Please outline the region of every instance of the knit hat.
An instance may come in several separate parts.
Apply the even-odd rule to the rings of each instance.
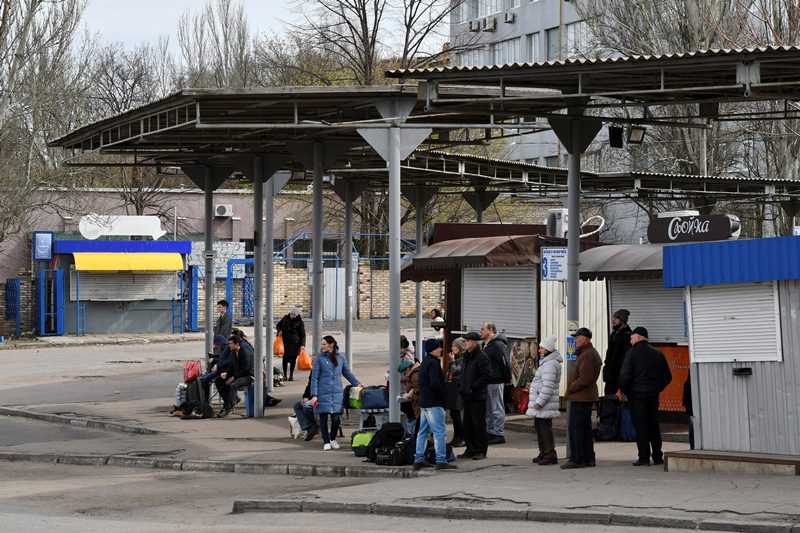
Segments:
[[[468,340],[473,340],[478,341],[482,340],[482,339],[479,333],[474,331],[470,331],[472,332],[469,332],[463,336],[463,339]]]
[[[442,342],[438,339],[433,338],[425,340],[424,345],[424,353],[429,354],[435,350],[442,347]]]
[[[630,313],[627,309],[621,309],[616,311],[613,315],[613,317],[615,317],[622,321],[622,322],[627,324],[628,322],[629,317]]]
[[[640,326],[635,328],[632,332],[632,334],[637,334],[645,338],[649,338],[648,332],[646,328]]]
[[[465,339],[462,337],[458,337],[452,341],[452,346],[457,347],[461,353],[465,352],[467,350],[466,345]]]
[[[575,336],[575,337],[582,336],[587,337],[585,338],[591,339],[592,337],[592,332],[588,328],[582,327],[576,331]]]
[[[405,361],[401,362],[397,369],[399,373],[403,373],[405,370],[412,366],[413,366],[414,363],[410,361],[404,360]]]
[[[299,316],[300,314],[300,313],[299,309],[295,306],[293,306],[290,310],[290,314],[295,316]]]
[[[556,344],[557,338],[554,336],[550,336],[542,340],[539,344],[540,348],[543,348],[549,352],[552,352],[556,350]]]

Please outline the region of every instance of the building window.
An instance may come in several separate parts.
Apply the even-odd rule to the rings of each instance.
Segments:
[[[520,42],[521,38],[517,38],[499,42],[493,45],[493,63],[498,65],[515,63],[520,62]]]
[[[591,49],[591,37],[589,28],[585,21],[582,21],[566,25],[566,58],[584,57]]]
[[[502,11],[502,0],[480,0],[479,9],[479,16],[482,17],[487,16],[498,13]]]
[[[560,56],[559,45],[559,27],[553,27],[555,28],[548,29],[545,34],[546,40],[546,61],[558,60]]]
[[[541,57],[540,52],[540,32],[536,32],[527,36],[528,42],[528,61],[535,63],[539,61]]]
[[[521,4],[521,0],[510,0],[508,6],[509,4],[509,9],[518,8],[519,8]]]
[[[544,166],[551,167],[557,167],[559,164],[559,158],[556,154],[555,156],[545,156],[544,159]]]
[[[461,52],[456,54],[456,66],[482,66],[485,64],[484,57],[484,51],[482,47],[478,47]]]

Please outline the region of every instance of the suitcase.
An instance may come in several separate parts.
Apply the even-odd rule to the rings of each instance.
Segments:
[[[636,442],[636,434],[631,415],[630,408],[626,402],[620,409],[620,440],[624,442]]]
[[[362,430],[360,431],[356,431],[352,434],[351,441],[351,447],[356,457],[366,457],[369,444],[372,440],[375,434],[375,430]]]

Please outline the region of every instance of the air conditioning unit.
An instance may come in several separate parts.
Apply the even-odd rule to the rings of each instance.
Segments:
[[[233,208],[232,204],[217,204],[215,207],[215,217],[233,217]]]
[[[487,32],[492,32],[496,31],[496,18],[494,17],[486,17],[483,22],[483,30]]]
[[[549,209],[548,212],[546,222],[546,233],[548,237],[566,238],[568,231],[568,210],[564,208]]]
[[[480,21],[478,20],[474,20],[469,22],[469,29],[470,31],[475,32],[480,31],[481,27]]]
[[[512,12],[506,12],[504,18],[504,22],[507,23],[511,24],[515,22],[516,18],[516,14]]]

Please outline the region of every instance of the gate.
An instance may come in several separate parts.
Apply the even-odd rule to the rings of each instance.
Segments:
[[[60,269],[53,270],[41,270],[37,272],[36,285],[37,331],[41,336],[56,335],[64,335],[65,331],[64,322],[64,271]]]
[[[20,289],[21,285],[20,278],[6,279],[6,304],[5,315],[8,320],[15,319],[15,337],[19,337],[21,333],[21,298]]]

